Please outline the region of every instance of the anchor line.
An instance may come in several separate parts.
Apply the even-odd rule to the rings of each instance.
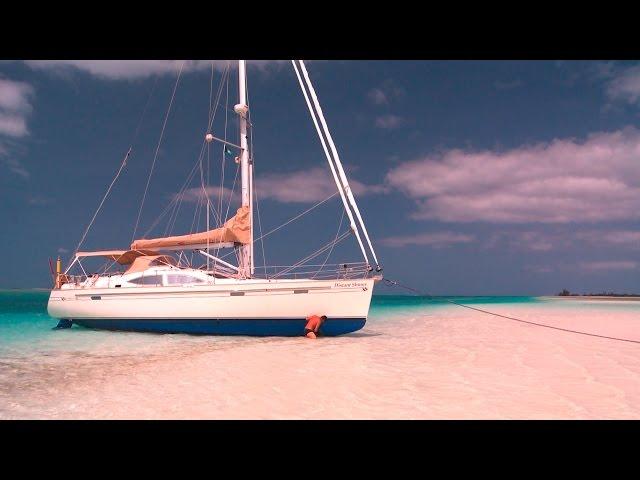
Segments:
[[[640,340],[636,340],[624,338],[608,336],[558,327],[526,320],[497,313],[463,304],[443,297],[439,297],[425,293],[396,281],[385,278],[383,280],[389,285],[403,288],[414,293],[418,296],[422,296],[430,300],[444,301],[454,305],[490,315],[513,321],[570,333],[605,339],[631,343],[640,344]]]

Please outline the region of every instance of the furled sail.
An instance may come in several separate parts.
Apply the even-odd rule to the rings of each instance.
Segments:
[[[221,227],[208,231],[185,235],[147,239],[137,239],[131,245],[131,250],[150,249],[156,249],[182,247],[189,248],[197,245],[200,246],[208,244],[229,243],[249,244],[251,241],[251,235],[250,214],[248,206],[243,206],[238,209],[236,214],[224,223]]]

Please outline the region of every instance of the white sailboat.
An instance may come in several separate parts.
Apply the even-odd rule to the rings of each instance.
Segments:
[[[381,268],[321,109],[317,96],[303,61],[291,61],[328,162],[349,223],[349,230],[321,249],[321,254],[351,233],[355,236],[364,258],[363,262],[322,265],[315,272],[307,263],[317,252],[294,264],[269,275],[266,268],[263,275],[257,275],[254,263],[254,232],[253,161],[248,136],[249,131],[245,60],[238,61],[238,84],[239,102],[233,109],[239,117],[240,142],[238,146],[207,131],[205,142],[219,141],[238,149],[238,162],[241,175],[241,205],[234,216],[212,229],[208,229],[209,209],[207,204],[207,230],[192,234],[134,240],[129,249],[86,252],[77,251],[65,272],[58,266],[48,304],[49,315],[60,320],[60,328],[76,324],[92,328],[135,331],[235,335],[284,336],[302,335],[309,314],[327,315],[321,333],[328,336],[344,334],[362,329],[368,316],[374,283],[382,279]],[[88,275],[81,262],[92,257],[102,257],[121,270]],[[197,253],[206,263],[197,268],[183,261],[185,252]],[[217,252],[228,247],[236,254],[237,265],[224,260]],[[82,274],[70,274],[73,267],[81,270]]]

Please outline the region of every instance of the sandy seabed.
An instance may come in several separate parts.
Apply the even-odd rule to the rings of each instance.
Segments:
[[[0,418],[191,419],[640,419],[640,344],[587,337],[518,323],[453,306],[425,306],[401,310],[373,309],[367,326],[356,334],[312,341],[302,338],[224,338],[112,333],[86,347],[0,359]],[[548,300],[535,303],[476,305],[499,313],[566,328],[640,340],[640,305]]]

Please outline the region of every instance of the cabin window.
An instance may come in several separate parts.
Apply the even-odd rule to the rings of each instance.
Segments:
[[[144,276],[129,280],[130,283],[141,285],[162,285],[162,275],[150,275],[148,276]]]
[[[177,285],[188,284],[201,283],[205,283],[205,281],[197,277],[189,275],[179,274],[170,274],[166,275],[167,285]]]

